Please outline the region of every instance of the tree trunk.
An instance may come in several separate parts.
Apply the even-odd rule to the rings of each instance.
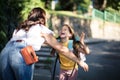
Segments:
[[[92,0],[93,2],[93,7],[97,9],[102,11],[106,8],[107,0]]]

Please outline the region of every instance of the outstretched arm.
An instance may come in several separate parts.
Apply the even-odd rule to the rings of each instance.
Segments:
[[[80,36],[80,42],[82,46],[81,46],[84,52],[82,53],[89,54],[90,52],[89,47],[85,45],[87,44],[84,43],[85,33],[83,31]]]
[[[84,71],[88,71],[88,66],[85,62],[81,61],[79,61],[79,60],[71,51],[70,52],[68,48],[61,45],[52,35],[43,33],[42,34],[41,36],[44,37],[47,43],[48,44],[59,52],[61,53],[70,59],[78,63],[84,70]]]

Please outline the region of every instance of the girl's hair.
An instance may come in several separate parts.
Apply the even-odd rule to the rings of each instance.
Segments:
[[[45,10],[39,7],[35,7],[37,8],[33,8],[29,14],[26,20],[21,23],[17,28],[17,31],[21,29],[25,29],[23,30],[28,31],[31,26],[36,24],[40,24],[45,25],[46,23],[46,16],[45,18],[46,14]]]

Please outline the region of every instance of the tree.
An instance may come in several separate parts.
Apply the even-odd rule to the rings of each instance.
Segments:
[[[120,11],[120,0],[108,0],[110,1],[106,0],[92,0],[93,4],[93,7],[99,10],[104,11],[106,9],[110,8],[117,11]]]
[[[77,10],[77,6],[78,7],[80,3],[85,3],[84,0],[70,0],[66,2],[64,1],[66,0],[59,0],[59,5],[60,3],[61,10],[68,10],[72,11]]]
[[[29,13],[29,11],[33,8],[37,6],[38,8],[38,6],[44,8],[42,7],[43,5],[43,4],[41,0],[0,0],[0,50],[4,47],[7,41],[11,38],[13,31],[15,28],[16,27],[18,26],[19,21],[20,21],[24,20],[27,16],[27,13]]]
[[[107,1],[108,0],[92,0],[93,4],[93,7],[99,10],[104,11],[106,7]]]
[[[50,9],[51,0],[45,0],[45,5],[43,6],[47,9]]]
[[[20,4],[24,1],[18,0],[0,0],[0,37],[1,35],[0,40],[0,50],[3,48],[7,41],[11,38],[13,30],[17,25],[17,24],[19,17],[19,12],[21,11],[22,7]]]
[[[120,11],[120,0],[110,0],[107,2],[107,6],[106,10],[110,12],[117,13],[119,13]]]

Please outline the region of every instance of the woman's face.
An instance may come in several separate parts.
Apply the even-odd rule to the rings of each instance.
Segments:
[[[69,38],[71,34],[68,27],[67,26],[63,26],[59,34],[60,38],[67,38],[68,37]]]

